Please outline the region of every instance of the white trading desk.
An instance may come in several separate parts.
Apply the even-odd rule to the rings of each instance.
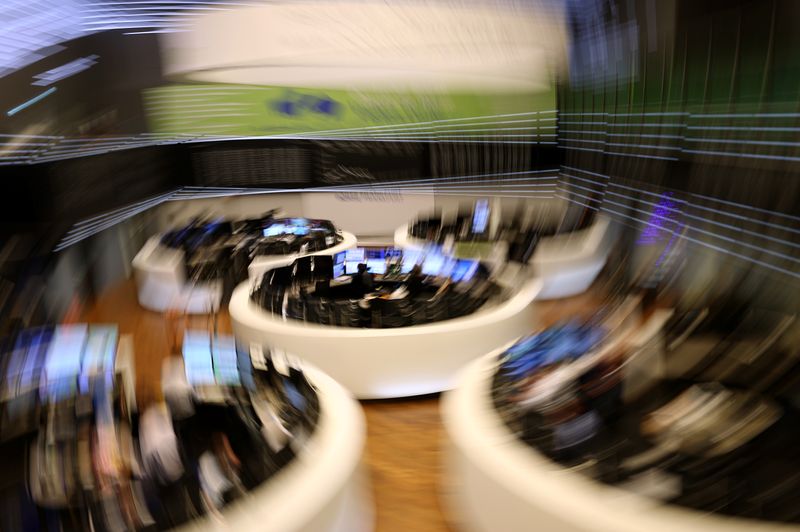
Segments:
[[[178,530],[205,532],[216,531],[324,532],[371,532],[374,528],[374,510],[368,478],[362,460],[366,437],[366,423],[360,407],[350,394],[329,377],[318,370],[304,365],[303,370],[317,389],[320,402],[320,416],[317,427],[305,446],[285,468],[240,500],[223,509],[222,520],[209,516],[190,523]]]
[[[474,361],[460,372],[456,387],[443,397],[441,411],[447,440],[445,456],[446,473],[443,484],[443,495],[452,515],[459,516],[461,530],[473,532],[526,532],[534,525],[538,529],[556,532],[672,532],[677,531],[710,532],[797,531],[798,527],[703,513],[657,501],[629,491],[600,483],[555,463],[516,437],[501,419],[493,405],[491,387],[498,356],[504,347]],[[613,351],[621,342],[634,349],[635,356],[625,364],[626,388],[623,395],[641,393],[641,381],[661,378],[663,374],[656,375],[663,353],[660,339],[663,325],[672,313],[668,308],[656,312],[639,328],[625,327],[630,334],[618,334],[618,342],[603,349]]]
[[[170,309],[180,310],[188,314],[206,314],[219,308],[222,295],[222,280],[192,285],[186,282],[185,265],[185,253],[181,250],[169,248],[160,244],[162,235],[158,234],[150,238],[132,261],[137,288],[138,301],[141,306],[154,312],[164,312]]]
[[[309,361],[327,373],[361,399],[400,397],[426,394],[451,389],[458,370],[468,362],[518,337],[531,332],[535,323],[532,302],[541,288],[540,280],[530,280],[519,288],[508,300],[481,309],[470,315],[435,323],[390,329],[355,328],[312,324],[296,320],[286,320],[262,308],[250,299],[249,283],[242,283],[234,291],[229,308],[235,339],[243,346],[253,342],[280,349]]]
[[[610,241],[613,236],[609,218],[598,214],[591,226],[581,230],[543,238],[539,242],[529,263],[535,277],[542,279],[542,289],[537,296],[538,300],[562,298],[580,294],[589,288],[605,265],[610,248]],[[421,251],[433,245],[427,241],[413,237],[408,234],[408,223],[395,230],[395,245],[402,248]],[[498,250],[507,249],[507,245],[503,247],[498,245]]]
[[[162,235],[158,234],[150,238],[132,261],[137,288],[137,295],[140,306],[155,312],[164,312],[170,309],[176,309],[188,314],[207,314],[219,308],[223,289],[221,280],[192,285],[187,283],[185,271],[185,255],[182,250],[169,248],[160,244]],[[248,277],[252,283],[270,269],[284,266],[303,256],[332,255],[357,246],[357,240],[353,234],[342,231],[343,241],[330,248],[312,253],[275,256],[260,256],[255,258],[248,267]]]
[[[309,253],[297,253],[279,256],[271,255],[256,256],[252,261],[248,267],[248,276],[249,282],[253,285],[258,282],[265,272],[277,268],[287,266],[299,258],[310,256],[333,256],[343,251],[357,247],[357,238],[351,233],[345,231],[341,231],[342,241],[331,247],[320,251]]]

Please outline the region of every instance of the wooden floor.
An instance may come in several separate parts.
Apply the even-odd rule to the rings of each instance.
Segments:
[[[376,532],[444,532],[453,530],[442,506],[439,494],[442,478],[442,452],[443,428],[439,413],[439,396],[433,395],[419,398],[362,402],[366,416],[368,432],[366,458],[370,471],[376,509]],[[160,389],[160,373],[162,360],[171,353],[171,332],[185,323],[169,323],[164,315],[145,310],[138,306],[134,281],[125,281],[102,294],[82,316],[89,323],[117,323],[121,334],[133,335],[137,378],[137,395],[158,394]],[[567,300],[538,304],[538,328],[567,316],[581,313],[592,306],[585,295]],[[207,317],[195,317],[184,324],[190,328],[205,329],[211,327]],[[230,318],[224,313],[219,318],[218,331],[225,334],[231,331]]]

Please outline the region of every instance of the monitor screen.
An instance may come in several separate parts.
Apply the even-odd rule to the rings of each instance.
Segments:
[[[366,258],[365,248],[354,248],[346,251],[345,260],[348,263],[363,263]]]
[[[386,250],[383,248],[366,248],[365,251],[367,261],[372,260],[384,260],[386,256]]]
[[[237,385],[241,383],[238,365],[237,355],[234,337],[229,335],[219,335],[215,339],[212,345],[212,360],[214,372],[214,376],[216,383],[223,385]]]
[[[307,235],[310,231],[310,225],[309,221],[303,218],[295,218],[291,220],[291,225],[290,232],[296,235]]]
[[[263,236],[267,237],[278,236],[287,233],[287,225],[279,223],[275,223],[267,227],[263,231]]]
[[[488,224],[490,208],[489,207],[489,201],[484,199],[476,201],[473,217],[472,226],[472,232],[476,234],[480,234],[485,232]]]
[[[345,258],[346,252],[341,252],[334,255],[333,278],[339,277],[345,274]]]
[[[401,270],[402,273],[409,273],[415,265],[420,263],[423,257],[422,253],[420,251],[412,250],[403,250]]]
[[[183,350],[183,354],[186,377],[190,385],[197,386],[214,384],[215,380],[214,368],[212,360],[211,343],[208,331],[195,331],[187,330],[184,335]]]
[[[368,267],[368,270],[370,273],[382,275],[386,273],[386,263],[385,259],[367,259],[366,263]]]
[[[456,263],[451,275],[452,280],[456,282],[464,281],[468,281],[472,279],[477,271],[479,262],[471,260],[458,260]]]
[[[436,276],[441,274],[445,266],[446,258],[442,255],[438,253],[429,253],[425,258],[422,267],[422,272],[426,275],[431,275]]]
[[[70,325],[57,327],[48,351],[45,362],[45,386],[42,392],[45,397],[62,398],[72,393],[77,382],[77,377],[80,371],[82,358],[88,334],[88,327],[84,325]]]
[[[353,274],[357,273],[358,269],[358,264],[360,264],[360,262],[346,262],[345,265],[345,274]]]

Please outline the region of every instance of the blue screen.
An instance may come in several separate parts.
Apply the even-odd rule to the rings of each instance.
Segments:
[[[415,265],[419,263],[422,259],[422,255],[420,251],[405,250],[402,257],[401,272],[404,273],[409,273]]]
[[[452,280],[456,282],[465,281],[469,281],[475,274],[478,268],[478,261],[466,260],[458,260],[455,265],[451,274]]]
[[[368,259],[366,263],[368,267],[368,271],[371,273],[383,275],[386,271],[386,263],[384,259]]]
[[[489,204],[488,200],[480,200],[476,202],[473,217],[472,232],[477,234],[485,232],[488,223],[489,215]]]
[[[346,251],[345,260],[347,263],[353,262],[357,263],[365,261],[365,256],[366,256],[364,248],[355,248]]]
[[[286,233],[287,229],[286,225],[277,223],[271,225],[263,230],[263,236],[267,237],[274,236],[278,236]]]
[[[344,275],[345,271],[345,252],[341,252],[334,255],[333,277],[336,278]]]

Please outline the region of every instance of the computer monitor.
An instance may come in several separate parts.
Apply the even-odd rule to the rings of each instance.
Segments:
[[[188,330],[184,333],[183,350],[183,355],[186,378],[190,385],[195,386],[211,385],[215,383],[214,365],[212,359],[211,342],[208,331],[196,331]]]
[[[42,392],[44,397],[54,399],[63,398],[74,392],[74,386],[80,371],[83,353],[88,333],[88,325],[70,325],[57,327],[46,357],[44,369],[45,380]]]
[[[385,259],[379,258],[381,259],[367,259],[367,262],[366,262],[369,272],[375,274],[382,275],[386,273],[386,263]]]
[[[362,262],[346,262],[345,265],[345,274],[354,274],[358,272],[358,265]]]
[[[425,258],[422,267],[422,272],[426,275],[431,275],[436,276],[440,275],[445,266],[446,257],[438,253],[429,253]]]
[[[458,260],[451,274],[451,279],[455,282],[463,282],[471,280],[477,272],[479,263],[478,261],[470,260]]]
[[[364,248],[355,248],[347,250],[346,249],[345,262],[350,263],[352,262],[357,263],[363,263],[366,258],[366,253]]]
[[[333,278],[339,277],[345,274],[345,258],[346,252],[339,252],[334,257],[333,274]]]
[[[413,268],[413,267],[421,262],[423,256],[420,251],[412,250],[404,250],[402,255],[401,272],[404,273],[409,273]]]
[[[310,231],[310,226],[309,221],[303,218],[295,218],[291,219],[290,230],[294,235],[300,235],[298,236],[307,235]]]
[[[212,360],[215,382],[221,385],[238,385],[241,383],[234,337],[230,335],[218,335],[212,344]]]
[[[266,237],[279,236],[287,233],[287,225],[280,223],[275,223],[263,229],[263,236]]]
[[[477,234],[485,233],[488,225],[490,209],[488,200],[484,199],[476,201],[472,222],[472,233]]]

